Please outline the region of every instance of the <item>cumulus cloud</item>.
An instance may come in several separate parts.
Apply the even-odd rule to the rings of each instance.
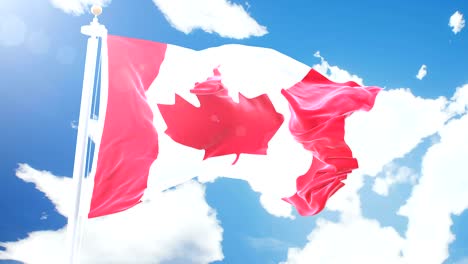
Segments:
[[[20,164],[16,171],[16,176],[26,182],[34,183],[36,189],[40,191],[45,194],[48,199],[54,204],[58,213],[67,217],[71,203],[71,198],[69,194],[72,192],[72,179],[67,177],[57,176],[53,175],[48,171],[39,171],[34,169],[26,164]]]
[[[413,149],[425,138],[436,133],[452,115],[445,110],[449,101],[443,97],[435,99],[426,99],[413,95],[410,89],[400,88],[401,89],[384,90],[380,92],[376,99],[373,109],[369,112],[361,111],[354,113],[347,119],[345,140],[351,148],[355,157],[359,160],[360,167],[355,174],[363,174],[371,176],[375,176],[384,169],[385,164],[390,169],[392,160],[402,157]],[[320,59],[321,63],[312,67],[336,82],[343,82],[351,80],[363,85],[363,78],[335,66],[331,66],[325,58],[318,51],[313,55]],[[394,183],[404,181],[404,169],[398,173],[399,168],[392,168],[392,173],[403,174],[394,179],[389,176],[387,181]]]
[[[452,114],[456,115],[458,114],[459,115],[465,113],[468,109],[468,84],[465,84],[464,86],[458,87],[454,95],[451,99],[452,103],[449,106],[449,110]]]
[[[196,29],[200,29],[209,33],[216,33],[223,37],[238,39],[242,39],[254,36],[262,36],[268,33],[266,27],[261,25],[245,11],[242,5],[233,3],[228,0],[204,0],[200,1],[184,0],[152,0],[174,28],[187,34]]]
[[[465,21],[463,17],[463,14],[458,11],[456,11],[450,18],[449,22],[449,26],[451,27],[454,34],[456,34],[460,32],[463,29],[465,25]]]
[[[78,127],[78,121],[74,120],[70,122],[70,127],[73,129],[77,129]]]
[[[423,64],[420,68],[416,76],[417,79],[422,80],[427,74],[427,66]]]
[[[164,192],[152,192],[148,188],[149,193],[143,203],[121,213],[87,220],[81,257],[82,263],[134,263],[137,255],[139,263],[160,263],[164,262],[183,263],[207,263],[223,259],[221,244],[223,231],[216,217],[216,212],[206,203],[204,188],[200,183],[191,181],[172,190]],[[66,238],[66,227],[56,231],[40,231],[31,233],[23,240],[12,242],[1,242],[0,246],[5,247],[6,251],[0,251],[0,259],[12,259],[21,261],[25,263],[64,263]],[[57,177],[48,172],[36,170],[27,165],[22,164],[17,171],[17,176],[26,181],[34,183],[37,189],[41,190],[56,205],[58,210],[62,215],[66,215],[68,202],[66,197],[70,189],[71,180],[67,178]]]
[[[440,142],[431,146],[425,155],[422,164],[422,176],[405,205],[398,211],[402,215],[407,216],[409,221],[406,236],[407,240],[403,252],[408,263],[442,263],[448,256],[448,246],[455,238],[449,229],[452,224],[451,214],[459,215],[468,208],[468,195],[466,188],[468,181],[465,166],[468,153],[468,139],[466,135],[468,130],[468,114],[462,117],[451,121],[439,131]]]
[[[407,89],[390,90],[381,92],[372,111],[355,113],[348,118],[346,139],[359,161],[360,168],[352,173],[346,181],[346,185],[330,199],[326,209],[337,211],[339,215],[339,222],[320,219],[317,226],[308,237],[308,243],[302,248],[290,248],[285,263],[402,263],[441,263],[448,258],[448,247],[455,237],[450,230],[452,214],[458,215],[468,208],[468,197],[463,187],[468,184],[463,161],[468,154],[468,139],[466,135],[468,128],[468,119],[465,95],[468,91],[468,86],[461,86],[450,100],[444,98],[432,99],[425,99],[415,96]],[[361,202],[359,192],[363,185],[364,177],[376,175],[383,170],[383,176],[376,179],[374,190],[384,195],[388,192],[388,187],[399,182],[415,182],[414,172],[409,168],[396,166],[392,161],[405,155],[413,149],[425,138],[435,134],[439,135],[441,139],[428,149],[422,161],[421,177],[415,186],[410,197],[397,213],[408,218],[408,227],[404,236],[400,236],[393,227],[383,227],[378,221],[366,218],[362,215]]]
[[[425,138],[437,132],[444,124],[449,119],[451,115],[444,110],[447,106],[447,99],[443,97],[435,99],[426,99],[419,97],[413,95],[409,89],[382,90],[377,97],[373,110],[368,112],[358,112],[349,117],[346,124],[346,133],[345,138],[359,162],[361,172],[367,175],[374,176],[382,170],[383,166],[389,163],[394,159],[402,157],[413,149]]]
[[[361,203],[358,191],[362,188],[364,176],[357,170],[350,175],[346,181],[347,185],[334,195],[327,206],[328,210],[335,210],[339,212],[339,220],[336,222],[320,218],[317,221],[317,226],[308,236],[308,241],[303,248],[292,247],[288,249],[287,259],[282,264],[309,263],[390,263],[394,264],[398,263],[402,247],[403,238],[391,227],[382,227],[378,221],[371,219],[363,218],[361,211]]]
[[[62,10],[67,13],[75,15],[81,15],[89,11],[89,8],[93,5],[105,6],[109,4],[112,0],[50,0],[51,4],[55,7]]]
[[[314,57],[320,58],[321,62],[322,63],[314,65],[313,68],[322,74],[335,81],[336,82],[342,82],[353,81],[361,85],[363,85],[363,79],[357,76],[358,75],[351,74],[347,71],[339,68],[338,66],[331,66],[325,58],[321,56],[320,52],[318,51],[314,53]]]
[[[382,196],[387,196],[389,192],[390,187],[395,184],[405,183],[409,183],[414,184],[416,181],[416,175],[411,168],[404,166],[400,167],[393,163],[389,163],[391,164],[386,165],[383,171],[383,176],[376,178],[373,187],[373,191]]]
[[[468,208],[468,197],[464,188],[468,183],[468,178],[463,173],[464,159],[468,154],[468,139],[465,134],[468,129],[468,114],[461,118],[452,120],[440,130],[441,141],[430,148],[424,157],[422,175],[406,204],[402,206],[398,213],[408,218],[408,228],[404,236],[400,236],[393,227],[382,227],[380,223],[362,216],[358,192],[359,188],[343,189],[349,193],[340,192],[330,199],[335,201],[341,200],[341,204],[348,204],[340,208],[340,220],[336,222],[320,219],[317,226],[308,237],[308,243],[302,248],[290,248],[285,263],[307,263],[311,262],[322,263],[390,263],[394,264],[413,263],[441,263],[448,258],[448,246],[456,238],[449,229],[452,224],[451,214],[459,215]],[[354,173],[348,178],[352,181],[356,181],[358,175]]]
[[[377,221],[366,219],[361,217],[344,219],[337,223],[321,219],[318,222],[318,226],[308,237],[309,242],[303,249],[295,248],[288,249],[288,261],[283,263],[353,263],[372,263],[393,264],[398,263],[401,247],[402,239],[393,228],[385,227],[381,227]]]
[[[200,1],[184,0],[153,0],[154,3],[163,14],[172,27],[186,34],[188,34],[196,29],[200,29],[208,33],[216,33],[222,37],[237,39],[244,39],[254,36],[258,37],[267,34],[268,30],[265,26],[261,25],[246,11],[242,5],[234,3],[228,0],[204,0]],[[112,0],[50,0],[51,4],[55,7],[67,13],[74,15],[81,15],[87,12],[92,5],[107,6]],[[250,9],[250,4],[245,2],[247,9]]]
[[[48,216],[48,214],[44,212],[42,212],[41,215],[40,220],[47,220]]]

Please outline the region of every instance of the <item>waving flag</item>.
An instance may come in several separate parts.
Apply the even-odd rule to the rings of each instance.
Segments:
[[[354,82],[334,83],[307,66],[271,49],[234,45],[229,45],[197,51],[166,44],[108,35],[109,83],[106,115],[97,160],[97,165],[89,217],[96,217],[125,210],[139,203],[146,187],[150,170],[162,184],[161,189],[172,187],[198,175],[195,169],[187,167],[184,175],[176,176],[158,170],[166,152],[160,148],[160,137],[165,136],[169,137],[174,147],[183,146],[183,150],[202,153],[198,166],[212,168],[208,161],[231,155],[232,159],[229,163],[224,159],[219,162],[226,171],[241,165],[243,157],[261,156],[268,160],[269,154],[269,144],[283,128],[288,130],[289,134],[309,155],[303,173],[286,175],[296,180],[296,192],[284,200],[294,205],[301,215],[315,215],[323,209],[328,198],[344,185],[342,181],[358,164],[344,140],[344,123],[347,116],[358,110],[370,110],[380,89],[376,87],[362,87]],[[285,152],[280,155],[288,156],[292,153]],[[185,164],[173,164],[183,168]]]

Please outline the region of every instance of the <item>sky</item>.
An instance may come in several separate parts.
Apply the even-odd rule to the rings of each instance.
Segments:
[[[168,43],[196,50],[201,50],[226,44],[238,44],[271,48],[319,71],[336,81],[354,80],[360,84],[384,87],[371,111],[354,113],[346,122],[346,139],[361,167],[349,175],[345,186],[331,198],[325,210],[316,216],[302,217],[284,202],[268,199],[274,184],[223,177],[209,180],[194,180],[163,193],[154,193],[153,202],[142,203],[130,210],[101,219],[92,220],[87,227],[82,251],[84,263],[398,263],[424,263],[465,264],[468,260],[468,175],[465,164],[468,160],[468,40],[465,25],[468,4],[463,0],[395,1],[273,1],[177,0],[108,1],[104,0],[5,0],[0,3],[0,140],[0,263],[59,263],[64,251],[67,199],[70,192],[87,36],[80,34],[80,27],[91,22],[90,3],[104,6],[100,20],[111,34]]]

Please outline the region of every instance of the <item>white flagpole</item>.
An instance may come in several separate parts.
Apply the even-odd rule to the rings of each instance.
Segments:
[[[67,236],[68,255],[66,262],[73,264],[79,263],[80,250],[83,231],[83,225],[87,217],[89,209],[89,196],[85,189],[84,183],[87,172],[86,167],[88,144],[89,137],[88,124],[90,118],[95,79],[95,75],[98,49],[98,36],[106,39],[107,31],[105,27],[99,23],[96,17],[102,13],[102,9],[98,6],[93,6],[91,11],[95,16],[92,22],[88,25],[82,26],[81,33],[88,36],[87,49],[85,63],[81,102],[79,120],[73,172],[74,194],[74,202],[68,215]]]

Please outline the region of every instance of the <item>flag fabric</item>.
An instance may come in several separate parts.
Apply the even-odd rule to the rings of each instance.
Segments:
[[[295,179],[295,191],[283,200],[293,205],[301,215],[314,215],[323,210],[328,199],[344,185],[342,181],[359,165],[344,140],[346,118],[355,111],[371,109],[380,88],[376,87],[363,87],[354,82],[338,83],[332,82],[313,69],[274,50],[240,45],[226,45],[199,51],[161,43],[108,35],[109,81],[106,116],[99,148],[89,218],[97,217],[125,210],[139,203],[145,191],[150,173],[163,183],[165,188],[174,186],[199,175],[183,164],[172,164],[178,167],[184,167],[186,175],[176,176],[161,170],[166,152],[161,146],[163,136],[170,138],[172,146],[201,154],[198,167],[209,166],[210,161],[226,157],[233,157],[228,163],[225,158],[220,162],[227,171],[242,165],[244,157],[270,157],[269,144],[283,131],[308,154],[303,157],[302,172],[291,170],[284,172],[288,178]],[[263,172],[259,164],[252,173]],[[279,154],[285,157],[291,154],[286,152]],[[219,175],[223,177],[224,171],[218,171]],[[266,175],[273,180],[276,175]],[[239,178],[250,177],[242,174]]]

